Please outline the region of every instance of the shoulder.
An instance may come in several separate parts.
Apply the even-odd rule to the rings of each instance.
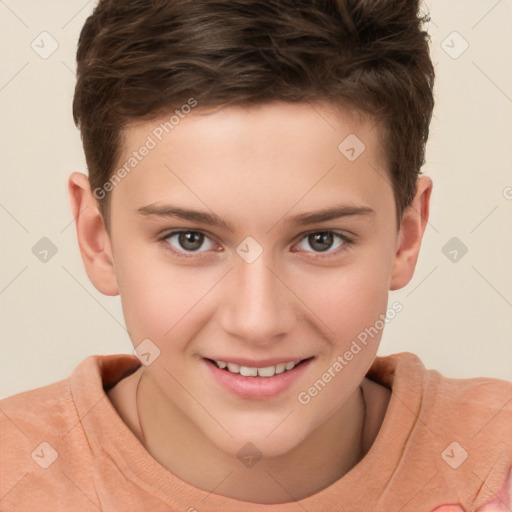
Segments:
[[[430,412],[425,418],[435,437],[434,443],[440,456],[438,460],[437,468],[442,467],[442,479],[450,485],[457,484],[463,505],[462,510],[475,510],[479,512],[501,510],[503,506],[512,507],[512,383],[504,380],[484,377],[461,379],[442,377],[436,380],[430,391],[425,393]]]
[[[30,455],[40,442],[54,440],[61,436],[73,427],[78,419],[70,388],[70,378],[52,384],[20,393],[0,400],[0,435],[2,442],[1,456],[3,464],[16,464],[21,455]]]
[[[407,352],[403,352],[386,356],[378,357],[370,372],[370,378],[402,395],[405,400],[409,397],[414,399],[421,395],[421,400],[416,400],[422,409],[432,414],[449,409],[453,411],[451,416],[455,418],[457,412],[463,412],[468,415],[467,419],[481,420],[482,411],[502,413],[503,417],[510,421],[512,412],[512,382],[505,380],[487,377],[457,378],[448,377],[435,369],[426,368],[421,360],[417,355]]]
[[[506,432],[500,430],[501,426],[512,427],[512,382],[500,379],[485,377],[463,378],[454,378],[446,377],[434,370],[426,370],[424,380],[424,396],[427,404],[431,406],[432,412],[439,411],[451,411],[451,421],[460,424],[467,430],[471,429],[476,436],[479,429],[487,428],[501,436]]]
[[[425,490],[435,496],[451,497],[447,502],[460,503],[464,510],[473,509],[491,501],[507,481],[512,463],[512,383],[505,380],[486,377],[460,378],[447,377],[437,370],[427,368],[415,354],[405,352],[377,358],[369,373],[370,378],[391,389],[391,397],[383,424],[387,450],[397,450],[397,466],[393,475],[396,483],[430,481]]]
[[[97,484],[98,474],[105,471],[105,452],[103,436],[121,435],[123,424],[112,405],[106,393],[122,379],[140,367],[141,363],[134,355],[125,354],[91,355],[80,362],[68,378],[0,400],[0,466],[8,469],[0,480],[0,497],[2,511],[18,510],[29,511],[60,510],[87,511],[98,508]],[[115,473],[115,464],[108,467]]]
[[[90,356],[81,362],[67,378],[45,386],[16,394],[0,400],[0,466],[7,469],[0,480],[0,491],[2,510],[50,510],[49,504],[65,503],[75,510],[90,510],[91,502],[84,499],[84,494],[94,493],[92,469],[93,465],[93,456],[83,424],[86,413],[77,406],[76,388],[83,387],[92,399],[102,395],[107,399],[102,387],[97,356]]]
[[[488,444],[498,440],[512,456],[512,436],[506,435],[512,427],[512,382],[500,379],[485,377],[459,378],[447,377],[437,370],[426,368],[418,357],[405,352],[403,368],[396,364],[395,377],[397,386],[393,386],[393,390],[397,389],[403,393],[405,389],[420,396],[418,411],[420,419],[427,421],[433,432],[443,433],[448,432],[455,438],[459,436],[477,442],[480,438]]]
[[[35,489],[46,490],[51,494],[54,487],[48,485],[49,481],[55,474],[50,468],[55,465],[61,451],[62,444],[66,442],[66,433],[72,431],[78,420],[72,397],[69,378],[52,384],[8,397],[0,401],[0,465],[8,469],[0,480],[0,496],[2,496],[2,510],[19,510],[21,496],[23,496],[23,507],[35,506],[37,502]],[[25,492],[30,487],[30,492]]]
[[[2,428],[2,434],[18,431],[22,432],[29,436],[52,421],[62,422],[62,412],[67,413],[73,402],[70,386],[70,377],[63,380],[44,386],[19,393],[0,400],[0,424]]]
[[[19,393],[0,400],[0,432],[3,438],[31,444],[42,436],[48,438],[58,438],[76,429],[81,420],[77,405],[77,388],[81,394],[84,389],[90,395],[104,395],[101,374],[101,364],[103,356],[89,356],[80,362],[68,377],[59,381],[44,386]]]

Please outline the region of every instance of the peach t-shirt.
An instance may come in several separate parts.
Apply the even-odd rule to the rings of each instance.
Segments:
[[[141,365],[135,355],[90,356],[80,363],[67,379],[0,400],[0,511],[71,512],[90,511],[263,512],[353,512],[502,512],[512,510],[512,382],[488,378],[456,379],[445,377],[435,370],[427,369],[415,354],[405,352],[376,358],[367,376],[392,390],[390,402],[378,435],[366,456],[343,477],[323,490],[302,500],[276,505],[262,505],[235,500],[198,489],[174,476],[152,457],[120,418],[105,392]]]

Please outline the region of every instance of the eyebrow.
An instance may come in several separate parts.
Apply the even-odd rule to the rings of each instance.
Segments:
[[[154,216],[166,218],[175,218],[202,223],[214,226],[220,226],[232,232],[234,231],[231,225],[225,220],[213,213],[209,213],[170,205],[163,205],[151,204],[137,209],[138,213],[143,216]],[[318,223],[345,217],[370,215],[374,213],[374,210],[366,206],[339,205],[313,212],[303,212],[288,218],[284,220],[285,224],[290,225],[304,226],[309,224]]]

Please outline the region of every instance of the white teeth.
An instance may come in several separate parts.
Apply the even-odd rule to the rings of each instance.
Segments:
[[[253,377],[257,376],[258,372],[258,370],[257,368],[253,368],[242,366],[240,366],[239,371],[239,372],[242,376],[246,376],[249,377],[249,376]]]
[[[285,363],[281,363],[277,365],[276,366],[275,374],[279,374],[284,372],[286,368],[285,369],[286,364]]]
[[[275,374],[276,368],[275,366],[270,366],[268,367],[256,369],[259,376],[264,377],[271,377]]]
[[[232,363],[227,363],[227,367],[230,372],[235,373],[240,373],[240,367],[238,364]]]
[[[286,371],[293,369],[301,360],[296,361],[294,362],[280,363],[274,366],[270,366],[261,368],[248,367],[239,365],[238,364],[215,360],[215,362],[218,367],[222,369],[228,368],[226,369],[233,373],[238,373],[244,376],[249,376],[254,377],[258,376],[265,377],[271,377],[276,374],[280,374]]]

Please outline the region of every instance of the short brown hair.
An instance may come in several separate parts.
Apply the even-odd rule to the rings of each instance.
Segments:
[[[369,115],[381,124],[381,140],[393,187],[398,220],[414,196],[417,178],[421,171],[433,108],[434,69],[429,54],[429,34],[421,28],[429,16],[421,16],[417,0],[101,0],[81,30],[77,53],[77,80],[73,103],[73,118],[80,130],[92,189],[102,187],[115,170],[120,155],[123,130],[130,121],[155,119],[194,97],[201,107],[260,104],[276,100],[293,102],[328,101]],[[108,199],[98,202],[108,230]]]

